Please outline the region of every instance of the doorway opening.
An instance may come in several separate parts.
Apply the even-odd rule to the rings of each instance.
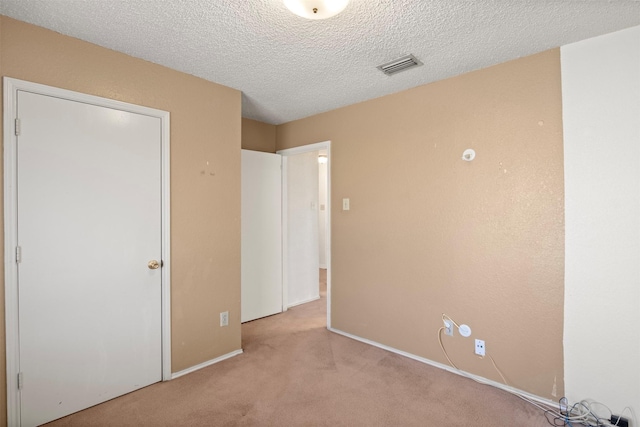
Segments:
[[[321,281],[325,278],[327,306],[327,329],[331,326],[331,141],[317,143],[278,151],[283,157],[283,194],[283,306],[284,310],[290,307],[319,299],[324,287]]]

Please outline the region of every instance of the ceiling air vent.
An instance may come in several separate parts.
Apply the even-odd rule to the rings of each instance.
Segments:
[[[377,68],[387,75],[390,76],[400,72],[414,67],[423,65],[416,57],[410,54],[397,59],[382,65],[378,66]]]

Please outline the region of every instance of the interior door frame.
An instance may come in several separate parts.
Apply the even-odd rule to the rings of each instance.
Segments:
[[[161,246],[161,250],[163,266],[161,270],[161,284],[162,380],[167,381],[171,379],[171,327],[170,304],[170,166],[170,113],[164,111],[81,93],[12,78],[4,77],[4,239],[6,363],[7,385],[7,425],[20,426],[20,395],[17,382],[19,367],[18,269],[16,261],[17,233],[17,142],[15,126],[15,118],[17,114],[17,94],[20,90],[37,94],[140,114],[159,118],[161,122]]]
[[[288,255],[288,217],[287,213],[288,197],[287,179],[288,175],[288,164],[287,157],[295,155],[318,151],[325,150],[327,154],[327,203],[326,210],[327,214],[326,223],[327,289],[327,328],[331,328],[331,247],[331,171],[331,140],[277,151],[276,154],[280,154],[283,158],[282,167],[282,201],[283,207],[282,211],[283,235],[282,247],[283,253],[283,311],[286,311],[288,306]]]

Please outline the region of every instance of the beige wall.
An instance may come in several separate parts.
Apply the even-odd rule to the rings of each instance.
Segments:
[[[242,121],[242,149],[266,152],[275,153],[276,149],[276,126],[254,120],[243,118]]]
[[[278,126],[277,150],[323,141],[332,140],[332,326],[340,330],[438,362],[447,363],[436,340],[442,312],[473,328],[472,338],[444,338],[452,360],[463,369],[497,381],[501,380],[488,359],[479,359],[473,353],[473,338],[485,339],[487,348],[513,387],[553,400],[563,395],[563,276],[564,272],[563,157],[559,50],[554,50]],[[472,163],[461,160],[464,149],[475,148],[477,157]],[[350,198],[351,211],[341,211],[341,198]]]
[[[11,77],[169,111],[171,115],[171,198],[172,306],[172,371],[176,372],[240,348],[240,180],[241,96],[240,92],[201,79],[5,17],[0,17],[0,75]],[[6,412],[4,354],[4,344],[0,352],[3,364],[0,370],[0,419],[4,420]],[[230,326],[219,328],[218,313],[226,310],[230,311]],[[4,321],[4,303],[1,307],[0,323]],[[4,325],[0,325],[0,333],[4,342]]]

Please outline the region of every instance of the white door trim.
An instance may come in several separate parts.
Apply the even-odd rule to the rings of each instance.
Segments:
[[[327,224],[326,222],[327,231],[326,241],[327,249],[327,328],[331,328],[331,233],[331,153],[331,140],[277,151],[276,154],[283,155],[283,187],[282,192],[283,210],[283,311],[286,311],[288,304],[288,277],[286,273],[288,270],[288,257],[286,256],[288,249],[287,235],[288,225],[287,211],[286,207],[288,202],[287,176],[288,156],[323,150],[327,151],[327,204],[326,208],[327,214]]]
[[[6,357],[7,389],[7,425],[20,426],[20,396],[17,386],[17,378],[19,371],[18,278],[16,259],[17,235],[17,187],[15,118],[17,114],[17,94],[18,90],[80,102],[160,118],[162,125],[161,133],[162,169],[162,204],[161,211],[162,255],[163,267],[161,272],[162,282],[162,378],[164,382],[171,379],[171,340],[170,291],[170,160],[170,116],[169,112],[136,105],[6,77],[4,81],[4,177],[5,287]]]

